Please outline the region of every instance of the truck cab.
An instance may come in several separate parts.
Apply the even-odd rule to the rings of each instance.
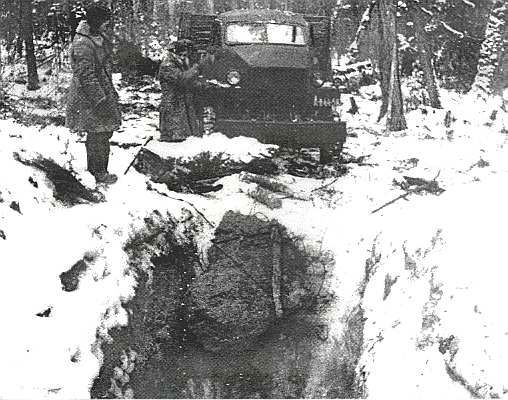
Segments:
[[[215,55],[215,62],[203,70],[203,76],[209,84],[201,106],[213,109],[216,119],[215,130],[230,136],[253,136],[264,142],[295,147],[320,147],[323,153],[330,152],[333,147],[341,147],[345,139],[345,124],[334,120],[334,108],[340,103],[340,93],[331,83],[331,72],[329,44],[330,22],[327,17],[309,16],[275,10],[235,10],[216,15],[183,14],[180,20],[179,38],[190,39],[194,44],[191,60],[196,61],[209,51]],[[330,158],[330,154],[324,154],[323,161]]]

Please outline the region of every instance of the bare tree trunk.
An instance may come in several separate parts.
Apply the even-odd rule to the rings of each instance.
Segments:
[[[378,0],[375,5],[377,20],[377,47],[377,58],[380,75],[380,83],[382,94],[382,102],[378,121],[387,114],[387,129],[391,131],[401,130],[406,128],[406,123],[404,118],[402,92],[401,93],[398,60],[398,49],[397,32],[396,9],[395,0]]]
[[[0,45],[0,107],[1,107],[5,99],[4,85],[3,80],[3,68],[2,53],[2,49]]]
[[[378,118],[378,122],[385,115],[388,109],[388,105],[390,86],[391,64],[392,57],[391,56],[392,49],[390,37],[391,29],[389,19],[390,17],[389,10],[386,6],[386,1],[392,1],[390,0],[379,0],[375,3],[376,21],[376,58],[379,71],[380,85],[382,96],[382,102]]]
[[[506,33],[506,17],[507,5],[504,0],[493,0],[485,34],[485,38],[481,46],[478,64],[478,70],[473,84],[470,93],[477,97],[485,99],[490,95],[497,94],[496,89],[502,87],[499,83],[501,69],[500,67],[503,62],[505,49],[504,40]]]
[[[27,90],[36,90],[40,88],[37,70],[37,65],[35,55],[33,37],[32,8],[32,0],[21,0],[21,24],[25,48],[25,53],[28,77],[27,82]]]
[[[423,71],[426,89],[429,97],[431,107],[436,108],[442,108],[434,71],[431,58],[431,53],[429,45],[428,46],[429,41],[424,29],[424,24],[422,12],[418,5],[414,5],[413,16],[416,37],[419,50],[419,58]]]
[[[403,103],[399,73],[398,54],[398,41],[396,35],[393,42],[390,81],[390,85],[388,103],[387,129],[390,131],[398,131],[406,129],[407,127],[406,121],[404,116]]]
[[[16,52],[18,56],[18,58],[22,58],[23,54],[23,30],[21,20],[22,22],[22,10],[21,1],[17,1],[19,7],[17,8],[19,20],[19,25],[18,34],[16,40]]]

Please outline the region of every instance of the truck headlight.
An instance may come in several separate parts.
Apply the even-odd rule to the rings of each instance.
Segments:
[[[238,71],[232,70],[234,71],[230,71],[227,75],[227,80],[229,84],[233,85],[237,85],[240,81],[240,74]]]
[[[318,72],[316,72],[312,74],[312,81],[313,85],[317,88],[321,87],[324,83],[324,81],[322,78],[320,73]]]

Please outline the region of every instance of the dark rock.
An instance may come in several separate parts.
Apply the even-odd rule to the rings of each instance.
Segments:
[[[70,357],[71,362],[75,363],[80,361],[81,355],[81,353],[79,349],[73,354],[72,353],[71,359]]]
[[[271,292],[272,248],[270,241],[270,223],[262,221],[255,217],[227,212],[215,233],[214,245],[209,251],[209,270],[194,280],[190,292],[191,316],[189,326],[199,342],[208,350],[216,352],[242,350],[249,347],[257,337],[267,330],[276,318]]]
[[[236,352],[249,348],[276,320],[276,301],[282,305],[283,311],[288,312],[304,305],[302,299],[306,297],[308,301],[312,296],[305,286],[312,281],[307,274],[310,263],[296,249],[294,244],[285,233],[285,229],[275,221],[262,220],[255,216],[246,216],[229,210],[216,230],[214,242],[208,253],[209,269],[194,280],[189,291],[190,316],[188,324],[193,334],[206,350],[217,352]],[[274,228],[281,233],[283,245],[282,250],[283,257],[279,260],[282,278],[275,296],[272,281],[274,271],[274,254],[281,254],[280,248],[274,253],[274,241],[271,236]]]
[[[81,259],[77,262],[67,271],[60,274],[60,279],[62,286],[62,290],[69,292],[73,291],[77,289],[79,284],[79,280],[83,272],[85,272],[88,267],[85,261]]]
[[[4,231],[0,229],[0,238],[3,238],[1,239],[6,240],[6,235]]]
[[[36,181],[30,176],[28,180],[30,184],[36,188],[38,188],[38,184],[37,181]]]
[[[12,210],[16,211],[21,214],[19,203],[15,201],[12,201],[9,206]]]
[[[49,317],[51,313],[52,309],[52,307],[48,307],[47,309],[43,311],[36,314],[36,316],[41,317]]]
[[[237,269],[227,267],[202,275],[192,287],[193,311],[194,315],[190,322],[191,329],[196,338],[206,349],[214,352],[243,350],[251,346],[257,337],[266,331],[274,320],[275,316],[271,299],[263,289],[249,279]]]

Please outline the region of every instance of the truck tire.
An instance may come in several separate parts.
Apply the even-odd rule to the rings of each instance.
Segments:
[[[330,163],[333,159],[333,158],[335,147],[334,145],[323,145],[321,146],[320,147],[320,164],[326,164]]]

